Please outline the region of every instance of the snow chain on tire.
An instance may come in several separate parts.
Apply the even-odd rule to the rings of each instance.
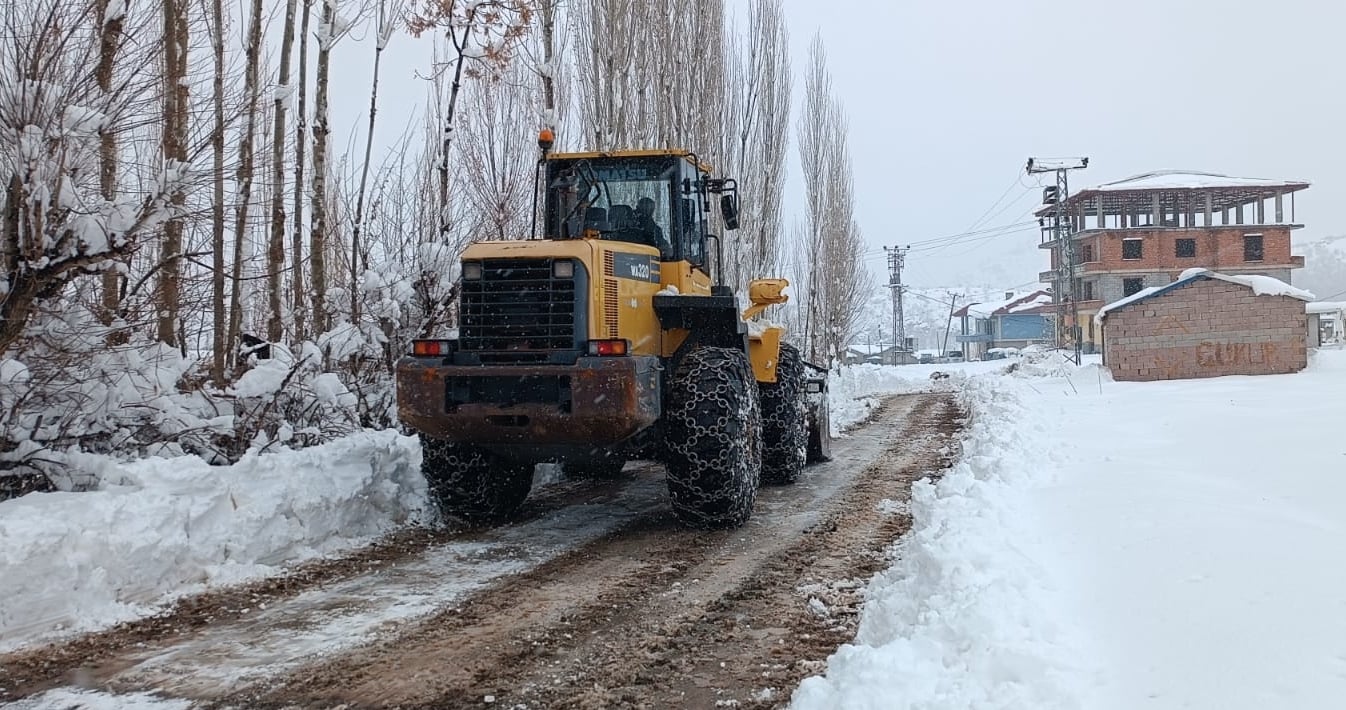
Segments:
[[[761,470],[761,421],[757,385],[746,355],[739,349],[701,346],[689,353],[673,375],[665,413],[665,447],[667,451],[668,487],[674,511],[685,525],[707,528],[739,527],[752,513]]]
[[[422,471],[428,485],[430,496],[442,515],[458,517],[473,523],[494,523],[507,519],[523,502],[532,488],[533,464],[506,461],[473,446],[444,441],[421,435],[423,455]]]
[[[804,388],[804,364],[798,350],[793,345],[781,344],[776,370],[777,382],[760,384],[763,427],[762,482],[772,484],[791,484],[796,482],[805,464],[808,435],[806,423],[807,413]]]

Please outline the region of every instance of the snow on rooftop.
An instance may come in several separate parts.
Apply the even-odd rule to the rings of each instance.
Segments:
[[[1334,314],[1342,311],[1346,311],[1346,301],[1321,301],[1319,302],[1313,302],[1306,304],[1306,312],[1310,314]]]
[[[1198,278],[1210,278],[1246,286],[1259,296],[1287,296],[1306,301],[1313,301],[1314,294],[1271,277],[1260,275],[1230,275],[1214,272],[1204,268],[1197,267],[1184,270],[1176,281],[1161,287],[1149,287],[1102,307],[1094,317],[1095,323],[1102,324],[1108,313],[1149,297],[1161,291],[1171,290]]]
[[[1090,188],[1081,192],[1092,191],[1103,192],[1141,190],[1170,189],[1232,188],[1280,188],[1307,187],[1309,182],[1301,180],[1280,180],[1231,176],[1207,172],[1191,171],[1167,170],[1142,174]]]
[[[980,303],[970,304],[967,308],[968,315],[975,318],[984,319],[991,318],[997,311],[1007,308],[1028,297],[1030,293],[1014,292],[1011,297],[999,300]]]
[[[1012,314],[1035,309],[1045,304],[1052,303],[1052,297],[1047,294],[1041,294],[1030,300],[1013,306],[1008,309],[1008,312]]]

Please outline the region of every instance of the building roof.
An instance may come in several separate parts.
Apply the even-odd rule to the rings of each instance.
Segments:
[[[1327,301],[1320,301],[1306,304],[1306,312],[1310,314],[1337,314],[1335,313],[1346,311],[1346,301],[1339,301],[1335,302]]]
[[[1242,285],[1251,289],[1256,295],[1287,296],[1308,302],[1314,300],[1313,294],[1271,277],[1260,275],[1230,275],[1213,272],[1203,268],[1192,268],[1182,272],[1176,281],[1161,287],[1149,287],[1131,295],[1103,306],[1094,317],[1096,323],[1102,324],[1108,313],[1121,309],[1180,288],[1194,281],[1214,279]]]
[[[1052,296],[1043,289],[1029,293],[1013,294],[1007,298],[996,301],[969,304],[954,312],[953,317],[971,317],[981,319],[987,319],[995,316],[1008,314],[1018,306],[1027,305],[1036,305],[1044,298],[1050,301]]]
[[[1110,215],[1148,212],[1152,207],[1155,193],[1161,194],[1161,204],[1169,205],[1181,201],[1197,212],[1204,210],[1206,194],[1210,196],[1212,209],[1216,211],[1248,204],[1279,194],[1289,194],[1310,187],[1307,181],[1239,177],[1199,171],[1166,170],[1146,173],[1080,190],[1070,195],[1065,202],[1069,209],[1094,215],[1101,205],[1104,213]],[[1055,205],[1042,205],[1035,212],[1036,217],[1054,213]]]

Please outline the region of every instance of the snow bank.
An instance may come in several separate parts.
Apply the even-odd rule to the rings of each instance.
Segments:
[[[125,465],[86,454],[79,463],[99,469],[100,491],[33,494],[0,504],[0,651],[61,632],[91,630],[149,614],[181,594],[276,573],[291,563],[356,545],[395,526],[420,519],[426,508],[417,440],[385,431],[360,433],[314,448],[261,455],[251,453],[232,467],[211,467],[195,457],[149,459]]]
[[[1012,426],[1035,418],[1022,404],[1018,393],[1028,385],[1007,377],[980,377],[966,380],[963,398],[973,417],[963,443],[965,456],[936,482],[922,481],[913,487],[910,507],[914,527],[891,551],[894,565],[871,581],[856,641],[839,649],[829,660],[826,676],[807,678],[795,692],[791,706],[797,710],[843,708],[1051,708],[1080,706],[1076,679],[1089,672],[1079,667],[1080,645],[1053,622],[1062,608],[1048,570],[1041,563],[1040,542],[1024,499],[1040,478],[1031,462],[1051,455],[1051,436],[1045,422],[1027,427]]]

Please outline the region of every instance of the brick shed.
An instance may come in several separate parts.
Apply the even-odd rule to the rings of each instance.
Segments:
[[[1307,362],[1307,319],[1304,302],[1312,300],[1312,294],[1267,276],[1231,276],[1193,268],[1166,286],[1149,288],[1103,307],[1095,318],[1103,333],[1104,362],[1116,380],[1142,381],[1222,376],[1289,373],[1303,369]]]

